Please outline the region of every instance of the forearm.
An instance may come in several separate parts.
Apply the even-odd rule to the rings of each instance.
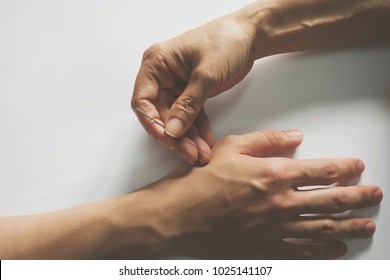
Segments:
[[[152,205],[153,197],[144,197],[147,193],[135,192],[119,197],[92,203],[60,211],[37,215],[0,218],[0,259],[88,259],[133,258],[154,258],[163,254],[164,240],[155,230],[153,215],[155,215],[148,205]]]
[[[275,54],[307,50],[347,46],[356,44],[382,42],[390,39],[390,0],[384,0],[290,0],[275,0],[269,1],[259,0],[242,9],[239,13],[255,27],[254,35],[253,54],[255,59]]]
[[[101,244],[108,229],[105,219],[101,214],[101,210],[93,211],[88,211],[84,206],[56,212],[28,216],[6,217],[0,219],[0,255],[1,259],[61,259],[72,258],[77,259],[86,258],[90,255],[96,254],[93,249]]]

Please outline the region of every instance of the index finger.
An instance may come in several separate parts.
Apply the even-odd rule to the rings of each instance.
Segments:
[[[154,121],[155,120],[161,124],[163,124],[160,114],[157,109],[155,105],[158,96],[159,86],[158,80],[154,76],[149,70],[148,72],[144,63],[141,67],[136,79],[134,87],[133,94],[131,102],[131,106],[141,124],[147,132],[149,134],[160,141],[164,145],[168,147],[173,147],[173,140],[168,136],[166,134],[163,127]],[[150,118],[143,114],[138,113],[137,108],[146,113]],[[153,118],[154,120],[150,119]]]

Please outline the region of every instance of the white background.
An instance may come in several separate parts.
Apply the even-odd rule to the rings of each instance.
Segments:
[[[276,280],[291,279],[309,280],[348,279],[372,279],[381,280],[388,279],[388,266],[390,261],[386,260],[344,261],[304,261],[284,260],[280,261],[258,260],[180,260],[159,260],[103,261],[55,261],[3,261],[1,275],[3,280],[39,279],[50,280],[54,278],[58,280],[79,279],[113,280],[130,279],[143,279],[147,280],[164,279],[212,279],[237,279],[244,280],[263,279]],[[130,275],[120,276],[119,270],[125,267],[134,271],[138,268],[171,270],[176,267],[181,274],[174,276],[149,275],[136,276]],[[269,275],[256,275],[255,269],[261,267],[273,267],[266,270]],[[185,276],[185,270],[190,270],[198,272],[200,268],[204,274],[197,273],[197,275]],[[230,270],[230,275],[218,275],[219,271],[226,271],[230,268],[234,268],[236,275]],[[241,272],[247,267],[248,274],[237,275],[240,268]],[[214,266],[217,271],[217,275],[214,275]],[[251,267],[254,275],[250,275]]]
[[[186,1],[180,0],[144,1],[54,1],[0,0],[0,216],[29,214],[60,209],[121,194],[133,190],[165,175],[180,159],[147,136],[131,111],[129,105],[133,86],[143,51],[153,43],[168,39],[217,17],[240,8],[251,1]],[[300,128],[304,133],[304,141],[297,154],[297,158],[360,157],[366,162],[366,168],[361,183],[382,185],[385,197],[380,209],[370,209],[356,214],[374,216],[377,223],[377,231],[373,239],[348,241],[350,249],[345,259],[390,259],[390,227],[386,221],[390,212],[390,203],[386,196],[390,181],[388,144],[390,133],[390,45],[343,50],[275,56],[258,61],[249,76],[229,93],[209,101],[207,107],[217,139],[229,134],[238,134],[265,128]]]

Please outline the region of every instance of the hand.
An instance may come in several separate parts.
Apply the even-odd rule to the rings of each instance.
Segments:
[[[364,238],[372,236],[375,230],[375,224],[371,219],[358,217],[336,217],[331,214],[378,205],[383,195],[379,187],[373,186],[350,186],[347,182],[355,179],[365,170],[362,160],[352,158],[336,159],[297,160],[278,156],[292,151],[301,143],[302,135],[297,130],[287,131],[267,130],[244,135],[227,137],[213,148],[213,157],[209,164],[203,167],[179,166],[172,174],[150,186],[149,190],[157,194],[152,207],[159,209],[151,232],[156,232],[170,243],[168,254],[180,254],[210,259],[240,259],[256,258],[275,259],[330,259],[340,257],[346,253],[347,247],[339,238]],[[333,187],[311,190],[299,190],[298,187],[306,186],[329,185],[335,183],[339,184]],[[309,216],[304,214],[318,214]]]
[[[208,118],[203,106],[207,99],[229,89],[238,83],[245,77],[252,67],[254,59],[251,54],[252,41],[255,36],[255,29],[240,17],[242,13],[238,12],[214,21],[167,41],[154,45],[145,51],[141,66],[136,80],[131,104],[133,109],[137,107],[165,124],[165,129],[141,114],[135,112],[146,131],[166,146],[177,150],[185,160],[192,164],[199,161],[205,164],[210,161],[210,149],[213,145],[213,136]],[[182,136],[190,137],[185,141]]]
[[[230,136],[214,147],[212,160],[207,166],[195,167],[186,164],[179,166],[169,175],[137,191],[120,196],[67,209],[42,214],[11,217],[0,217],[0,259],[110,259],[130,258],[135,259],[157,258],[168,255],[186,255],[203,258],[221,258],[313,259],[338,258],[346,252],[346,245],[337,239],[347,237],[369,237],[375,232],[375,224],[370,218],[334,217],[332,213],[378,205],[383,195],[379,187],[371,186],[348,186],[347,182],[359,176],[365,167],[359,159],[295,160],[279,156],[295,149],[301,143],[302,135],[297,131],[284,131],[269,130],[238,136]],[[328,185],[336,182],[340,185],[336,187],[306,191],[298,190],[297,187],[309,185]],[[318,214],[314,216],[300,216],[313,213]]]
[[[237,12],[213,21],[170,40],[154,45],[145,51],[141,66],[136,80],[132,102],[132,108],[138,107],[166,125],[165,130],[145,117],[138,114],[139,119],[147,132],[167,146],[176,149],[190,163],[197,161],[208,163],[210,158],[207,154],[213,144],[213,136],[208,119],[203,107],[206,100],[234,86],[244,78],[252,67],[254,60],[267,56],[281,53],[346,46],[356,44],[388,41],[390,37],[388,30],[390,22],[390,6],[388,0],[372,1],[367,5],[365,0],[353,1],[320,1],[296,0],[292,6],[291,1],[255,1]],[[177,139],[186,134],[191,140]],[[199,150],[193,146],[199,146]]]

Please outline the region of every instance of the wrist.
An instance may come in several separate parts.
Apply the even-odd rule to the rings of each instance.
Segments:
[[[379,42],[388,40],[389,36],[386,28],[389,23],[389,16],[390,4],[385,1],[367,1],[363,0],[347,1],[330,0],[326,1],[302,0],[292,1],[288,0],[258,0],[243,8],[240,12],[242,16],[256,31],[252,46],[252,56],[256,59],[281,53],[346,46],[363,43]]]
[[[243,21],[245,21],[248,27],[247,29],[252,31],[252,37],[251,55],[254,60],[270,55],[274,54],[272,48],[271,43],[276,32],[275,27],[272,23],[276,13],[278,9],[277,6],[277,1],[255,1],[237,12],[239,18]]]
[[[202,168],[195,168],[185,164],[179,166],[169,175],[147,186],[140,190],[115,199],[111,203],[112,207],[110,211],[111,229],[110,240],[116,240],[111,258],[128,258],[147,259],[173,255],[191,255],[199,249],[194,245],[200,237],[210,231],[210,218],[204,219],[213,215],[209,213],[209,205],[205,205],[203,195],[199,190],[199,178],[207,177]]]
[[[110,256],[112,258],[149,259],[154,259],[171,254],[171,239],[167,235],[164,227],[161,221],[161,212],[158,203],[159,199],[156,195],[150,188],[146,187],[146,189],[127,194],[117,198],[112,199],[109,214],[110,226],[109,239],[114,241],[112,250]]]

